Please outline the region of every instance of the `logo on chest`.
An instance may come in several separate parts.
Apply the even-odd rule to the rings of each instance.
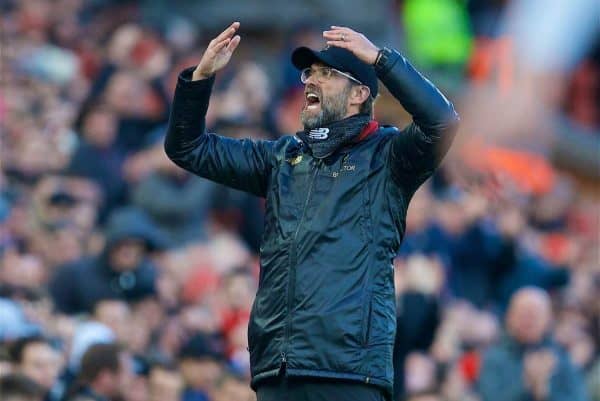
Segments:
[[[310,130],[308,134],[309,138],[317,140],[323,140],[328,138],[329,129],[327,128],[316,128],[318,129],[314,129]]]

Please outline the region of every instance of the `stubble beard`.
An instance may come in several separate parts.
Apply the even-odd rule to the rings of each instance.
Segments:
[[[351,87],[347,85],[340,93],[327,97],[321,96],[320,109],[318,113],[312,113],[305,108],[300,112],[300,119],[305,131],[318,128],[335,121],[338,121],[346,117],[347,113],[347,101]]]

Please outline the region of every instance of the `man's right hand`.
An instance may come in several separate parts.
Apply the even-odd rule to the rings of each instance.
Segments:
[[[240,22],[233,22],[228,28],[210,42],[192,76],[192,80],[195,81],[209,78],[228,63],[234,51],[240,42],[241,38],[239,35],[234,35],[239,28]]]

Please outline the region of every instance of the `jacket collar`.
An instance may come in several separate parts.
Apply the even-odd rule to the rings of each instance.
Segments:
[[[357,143],[362,141],[364,140],[374,133],[379,127],[379,123],[375,120],[371,120],[363,129],[359,135],[353,140],[353,143]]]
[[[306,144],[313,156],[319,159],[326,158],[347,145],[353,143],[355,139],[362,135],[364,130],[369,124],[371,120],[369,116],[365,114],[357,114],[346,118],[325,124],[321,128],[307,129],[297,132],[297,136]]]

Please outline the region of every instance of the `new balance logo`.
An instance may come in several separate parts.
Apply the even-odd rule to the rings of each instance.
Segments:
[[[328,137],[329,129],[327,128],[316,128],[318,129],[313,129],[309,132],[308,136],[312,139],[321,140],[327,139]]]

